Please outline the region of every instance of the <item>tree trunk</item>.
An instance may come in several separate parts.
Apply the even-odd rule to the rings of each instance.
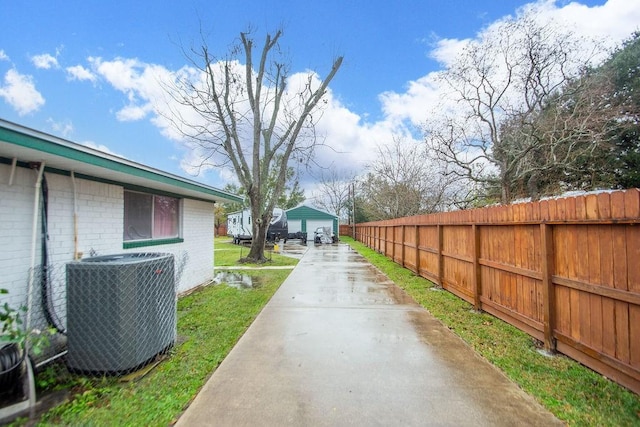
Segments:
[[[250,252],[246,258],[252,262],[261,263],[266,261],[266,256],[265,258],[264,252],[268,222],[266,226],[262,225],[255,224],[254,228],[254,232],[251,245]]]
[[[511,195],[509,178],[506,173],[506,168],[504,165],[501,169],[500,174],[501,199],[501,204],[508,204],[511,200]]]
[[[267,231],[270,221],[265,219],[261,214],[260,210],[252,208],[252,230],[253,236],[250,251],[246,259],[248,261],[258,263],[266,262],[266,258],[264,252]],[[255,206],[259,206],[258,202]]]
[[[540,199],[539,183],[538,181],[539,177],[537,172],[533,172],[527,182],[527,190],[530,197],[532,201],[536,201]]]

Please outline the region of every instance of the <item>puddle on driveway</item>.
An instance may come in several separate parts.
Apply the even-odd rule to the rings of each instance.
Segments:
[[[252,289],[260,286],[260,280],[249,275],[237,272],[225,271],[218,271],[213,280],[215,284],[221,284],[223,283],[231,287],[239,289]]]
[[[355,307],[392,306],[417,306],[416,302],[405,292],[397,286],[384,274],[347,245],[326,245],[319,247],[312,247],[307,254],[300,265],[301,269],[305,271],[304,276],[293,276],[301,283],[292,289],[293,293],[290,297],[298,303],[307,306],[337,306],[344,307],[351,306]]]
[[[280,243],[279,248],[280,248],[278,252],[279,254],[291,257],[298,259],[301,259],[307,251],[309,247],[298,242],[289,242],[285,243]]]

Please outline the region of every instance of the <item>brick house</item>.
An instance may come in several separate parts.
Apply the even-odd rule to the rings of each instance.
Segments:
[[[9,289],[9,295],[0,295],[1,303],[7,301],[14,305],[26,305],[28,284],[33,271],[46,264],[57,271],[64,271],[64,264],[89,256],[149,251],[174,254],[178,281],[175,286],[177,293],[184,293],[213,279],[214,237],[214,202],[241,202],[239,197],[202,184],[5,121],[0,119],[0,269],[2,273],[0,288]],[[64,278],[55,286],[64,287]]]

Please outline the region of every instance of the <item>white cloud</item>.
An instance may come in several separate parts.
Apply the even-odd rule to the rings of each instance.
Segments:
[[[544,20],[554,19],[567,25],[577,33],[587,37],[604,38],[607,45],[612,48],[631,36],[632,32],[640,29],[640,6],[638,0],[609,0],[602,5],[597,5],[590,7],[574,1],[561,7],[556,6],[555,1],[547,0],[535,4],[539,19]]]
[[[92,141],[87,141],[80,144],[89,148],[103,152],[112,155],[124,158],[126,158],[126,157],[113,151],[106,146],[101,144],[98,144]]]
[[[436,47],[431,52],[430,57],[436,60],[444,67],[449,66],[454,58],[462,52],[464,48],[468,46],[470,42],[469,38],[461,40],[457,39],[441,39],[436,42]]]
[[[98,74],[104,78],[116,89],[124,93],[128,93],[140,86],[139,69],[146,65],[135,59],[128,59],[118,58],[112,61],[105,61],[101,58],[91,57],[89,60]]]
[[[119,110],[116,114],[117,119],[120,121],[135,121],[140,120],[145,118],[149,112],[153,111],[153,107],[150,103],[146,103],[146,104],[142,106],[136,105],[130,105]]]
[[[380,94],[379,98],[382,105],[382,109],[386,119],[397,122],[401,122],[406,120],[415,125],[420,124],[425,118],[429,111],[439,103],[443,94],[443,90],[438,79],[438,72],[433,72],[417,80],[409,82],[407,89],[404,93],[396,93],[391,91]]]
[[[516,17],[535,9],[536,19],[540,22],[549,22],[553,20],[570,29],[578,36],[584,37],[585,52],[590,50],[596,41],[603,42],[605,47],[612,49],[631,36],[634,31],[640,29],[640,9],[638,0],[608,0],[604,5],[589,7],[574,1],[558,7],[556,0],[542,0],[527,4],[516,12]],[[384,120],[403,121],[418,125],[425,120],[441,98],[447,96],[444,87],[437,79],[437,72],[433,72],[406,84],[407,89],[403,93],[385,92],[379,96],[385,116]],[[432,57],[440,62],[443,68],[452,63],[461,50],[471,42],[479,40],[487,33],[496,29],[507,17],[493,23],[479,32],[475,40],[463,39],[440,39],[431,53]],[[603,55],[593,57],[595,61],[604,59]]]
[[[57,58],[49,54],[42,54],[40,55],[36,55],[31,58],[32,62],[36,67],[36,68],[43,69],[58,68],[59,66]]]
[[[9,61],[9,57],[5,52],[4,50],[0,49],[0,61]]]
[[[66,68],[67,76],[68,80],[88,81],[95,82],[98,77],[89,70],[81,65],[77,65]]]
[[[326,96],[328,101],[322,118],[317,127],[318,134],[324,137],[327,145],[316,147],[316,163],[321,167],[327,168],[331,167],[356,171],[364,168],[366,164],[374,160],[376,156],[376,146],[391,143],[395,134],[407,134],[406,130],[402,123],[386,120],[373,123],[365,123],[361,117],[349,110],[333,97],[333,92],[329,91]],[[313,175],[320,176],[320,170]]]
[[[0,86],[0,96],[22,116],[29,113],[36,111],[42,107],[45,103],[45,99],[35,87],[32,76],[27,75],[23,75],[14,69],[10,69],[5,75],[4,80],[4,85]]]
[[[63,121],[59,122],[54,121],[51,117],[47,121],[51,127],[53,131],[57,133],[66,138],[73,132],[74,128],[72,123],[68,120]]]
[[[93,57],[88,59],[95,73],[106,81],[117,90],[125,94],[129,102],[127,106],[116,112],[117,119],[123,121],[141,120],[148,117],[150,113],[157,112],[157,108],[166,108],[166,94],[163,88],[164,83],[172,81],[172,72],[160,65],[145,63],[135,59],[117,58],[111,61],[106,61],[101,58]]]

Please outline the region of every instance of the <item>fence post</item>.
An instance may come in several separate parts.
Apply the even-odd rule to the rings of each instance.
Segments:
[[[419,225],[416,224],[415,229],[415,239],[416,249],[415,253],[416,259],[416,273],[419,277],[420,275],[420,248],[419,250],[420,236]]]
[[[369,237],[368,238],[368,242],[369,240],[371,246],[369,246],[371,249],[376,250],[376,244],[377,244],[375,236],[375,227],[373,226],[369,226],[367,232]]]
[[[395,226],[391,226],[391,247],[391,260],[395,262],[396,249],[395,232]]]
[[[477,224],[472,224],[473,244],[473,291],[474,307],[476,311],[481,311],[481,302],[480,297],[482,293],[482,287],[480,265],[479,261],[480,255],[480,237],[479,228]]]
[[[544,345],[545,349],[552,353],[556,351],[556,341],[554,337],[555,317],[555,300],[553,280],[554,268],[554,255],[553,232],[552,226],[543,222],[540,224],[541,238],[542,281],[543,303]]]
[[[384,225],[384,250],[383,254],[386,256],[388,256],[387,252],[388,236],[388,226],[386,225]]]
[[[401,230],[401,240],[402,244],[401,251],[401,266],[405,268],[405,264],[406,244],[406,237],[405,233],[406,229],[406,227],[403,223]]]
[[[444,278],[443,251],[443,225],[439,224],[437,225],[438,243],[438,281],[439,281],[438,285],[444,289]]]

